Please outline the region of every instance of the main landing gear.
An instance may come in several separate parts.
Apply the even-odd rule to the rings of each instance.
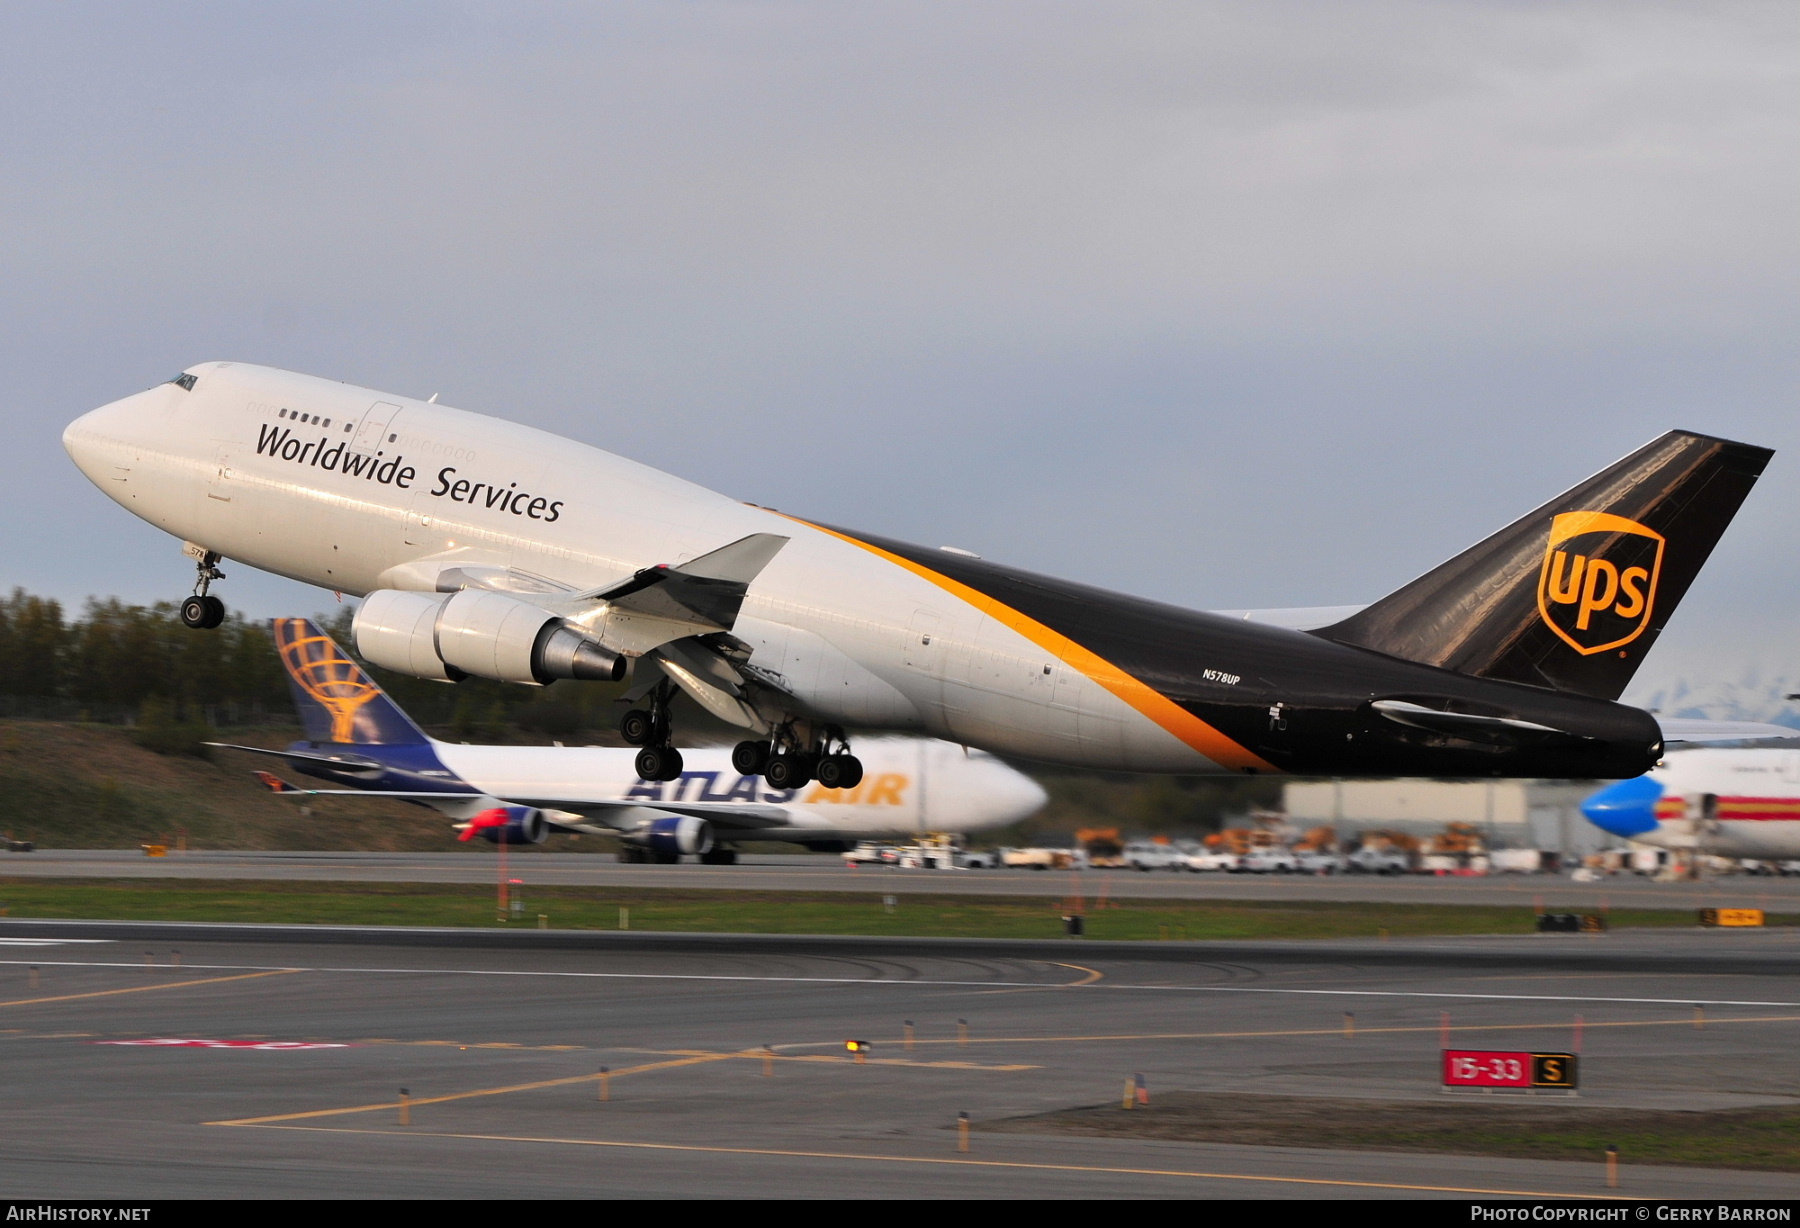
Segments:
[[[827,789],[851,789],[862,783],[864,767],[852,753],[840,727],[825,727],[804,740],[791,720],[778,727],[769,741],[747,740],[736,744],[732,754],[732,765],[742,776],[762,775],[772,790],[794,790],[814,780]],[[648,707],[629,710],[620,720],[619,733],[628,744],[641,747],[635,763],[639,778],[646,781],[672,781],[682,776],[683,762],[680,752],[672,746],[669,706],[677,691],[666,679],[647,695]]]
[[[813,780],[828,789],[853,788],[863,780],[863,765],[852,753],[840,729],[831,727],[807,745],[796,735],[791,722],[779,727],[770,741],[743,741],[733,749],[733,767],[742,775],[763,775],[771,789],[783,790],[798,789]]]
[[[647,781],[671,781],[679,778],[684,767],[681,753],[671,745],[671,728],[668,709],[675,692],[674,685],[664,680],[649,694],[649,709],[631,709],[621,719],[619,728],[621,736],[628,744],[641,747],[635,765],[640,779]]]
[[[206,551],[196,562],[197,577],[194,593],[183,601],[179,609],[179,616],[183,624],[192,629],[213,629],[221,625],[227,612],[220,598],[209,595],[208,590],[212,581],[226,578],[216,565],[222,556],[212,551]]]

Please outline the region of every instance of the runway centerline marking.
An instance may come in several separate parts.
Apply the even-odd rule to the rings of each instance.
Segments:
[[[264,970],[237,975],[188,980],[184,981],[25,999],[0,1002],[0,1007],[67,1001],[223,983],[296,973],[304,970],[295,968],[281,968]],[[134,967],[140,965],[108,965]]]
[[[398,967],[215,965],[189,963],[183,967],[202,970],[252,969],[269,973],[313,972],[317,973],[502,977],[533,977],[559,979],[630,980],[821,985],[894,988],[929,987],[1046,989],[1078,987],[1070,983],[962,980],[925,978],[894,979],[839,977],[757,976],[738,974],[694,974]],[[1078,985],[1095,992],[1201,993],[1501,1001],[1591,1003],[1691,1006],[1695,1005],[1800,1008],[1800,1002],[1775,1000],[1735,1000],[1692,995],[1676,997],[1620,997],[1349,989],[1307,989],[1202,985],[1194,986],[1109,982]],[[101,967],[142,968],[140,964],[126,962],[29,960],[38,967]],[[0,960],[0,966],[25,966],[28,961]]]
[[[1192,1179],[1532,1198],[1645,1201],[1617,1193],[1555,1192],[1332,1179],[1093,1165],[1068,1165],[1034,1162],[851,1153],[545,1137],[325,1127],[289,1126],[253,1121],[204,1123],[209,1125],[232,1126],[366,1136],[510,1142],[712,1154],[838,1160],[866,1163],[885,1163],[1030,1170],[1034,1171],[1170,1177]]]

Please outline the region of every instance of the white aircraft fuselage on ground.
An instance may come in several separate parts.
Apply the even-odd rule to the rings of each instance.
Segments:
[[[1768,460],[1767,449],[1672,431],[1381,602],[1314,632],[1173,607],[1006,568],[948,548],[935,550],[812,523],[742,502],[584,444],[492,417],[267,367],[218,361],[84,415],[65,430],[65,448],[87,476],[120,505],[185,542],[204,568],[218,556],[365,599],[357,614],[356,649],[370,663],[428,677],[482,676],[525,683],[618,675],[628,661],[654,707],[642,736],[667,742],[666,699],[678,687],[710,711],[815,767],[852,729],[921,732],[990,751],[1077,766],[1146,772],[1625,777],[1645,770],[1662,754],[1663,733],[1648,713],[1613,702]]]
[[[601,747],[528,747],[447,743],[429,737],[324,630],[306,618],[272,619],[271,632],[306,738],[280,750],[218,743],[223,748],[281,760],[288,768],[334,787],[301,789],[269,773],[258,773],[277,794],[380,796],[431,807],[460,824],[465,841],[478,836],[496,843],[540,844],[551,830],[614,836],[621,840],[622,860],[672,859],[686,853],[716,860],[733,856],[730,846],[743,841],[783,841],[823,848],[870,836],[930,832],[970,832],[1006,825],[1031,815],[1045,803],[1046,792],[1034,781],[988,754],[930,739],[891,737],[866,738],[861,749],[865,775],[852,787],[771,788],[760,776],[735,769],[730,749],[689,749],[680,775],[668,780],[644,780],[635,769],[633,750]]]
[[[1676,752],[1646,775],[1610,785],[1583,802],[1584,815],[1602,830],[1659,848],[1730,857],[1758,859],[1800,859],[1800,749],[1752,748],[1707,748]]]

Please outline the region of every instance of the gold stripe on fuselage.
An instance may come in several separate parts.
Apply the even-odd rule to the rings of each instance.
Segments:
[[[906,558],[856,538],[794,516],[777,513],[871,553],[916,574],[1044,648],[1214,763],[1231,769],[1279,772],[1279,768],[1258,756],[1124,670],[1061,633],[974,588]]]

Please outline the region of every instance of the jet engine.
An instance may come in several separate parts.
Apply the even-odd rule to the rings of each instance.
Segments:
[[[368,595],[355,616],[353,631],[358,652],[372,664],[418,677],[454,681],[471,675],[507,682],[546,685],[558,679],[616,681],[624,677],[627,661],[541,607],[496,592],[468,588],[450,595],[383,589]]]
[[[509,845],[542,844],[548,833],[548,824],[541,810],[517,805],[491,808],[475,816],[464,830],[460,839],[467,842],[478,835],[492,843]]]
[[[657,853],[698,855],[710,851],[714,843],[711,825],[707,820],[694,816],[669,816],[646,822],[623,839]]]

